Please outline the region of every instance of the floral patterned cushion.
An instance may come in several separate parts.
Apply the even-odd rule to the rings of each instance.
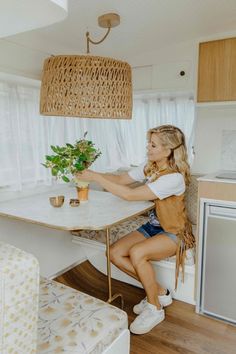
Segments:
[[[148,221],[148,216],[141,215],[128,220],[127,220],[122,223],[119,224],[112,227],[110,231],[110,242],[111,244],[118,240],[124,236],[140,227],[140,226]],[[92,231],[86,231],[83,230],[79,231],[73,231],[72,233],[73,235],[104,243],[106,243],[106,232],[103,230],[96,231],[90,230]]]
[[[67,354],[71,353],[86,354],[98,354],[103,352],[123,330],[128,328],[127,314],[123,311],[107,303],[54,281],[42,279],[40,289],[40,303],[38,327],[38,353],[43,354]]]
[[[38,295],[39,289],[39,267],[38,262],[34,256],[12,246],[4,243],[0,241],[0,353],[7,354],[13,353],[26,354],[31,354],[36,353],[37,338]]]

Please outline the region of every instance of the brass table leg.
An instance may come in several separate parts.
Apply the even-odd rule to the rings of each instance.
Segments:
[[[110,253],[110,230],[108,227],[106,230],[106,243],[107,261],[107,268],[108,286],[108,298],[107,302],[109,303],[113,302],[116,298],[120,297],[121,303],[121,309],[125,308],[124,307],[124,303],[123,296],[121,293],[117,293],[113,295],[112,294],[111,274],[111,270]]]

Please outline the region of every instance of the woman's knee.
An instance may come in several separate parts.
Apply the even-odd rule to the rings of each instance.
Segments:
[[[111,263],[116,264],[118,263],[119,259],[121,256],[120,251],[119,253],[119,249],[115,243],[114,244],[110,246],[110,259]],[[106,251],[106,258],[107,256],[107,249]]]
[[[138,243],[142,241],[143,241],[143,236],[139,233],[135,231],[125,236],[121,239],[117,241],[110,246],[110,259],[112,263],[118,265],[123,262],[122,261],[124,257],[128,257],[129,255],[129,249]]]
[[[129,255],[131,262],[135,268],[136,267],[144,260],[147,260],[147,258],[143,251],[143,245],[142,245],[136,244],[138,245],[134,245],[129,251]]]

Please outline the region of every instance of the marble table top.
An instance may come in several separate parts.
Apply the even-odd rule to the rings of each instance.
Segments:
[[[153,208],[155,203],[148,201],[126,201],[107,192],[92,190],[89,191],[89,201],[80,203],[79,207],[70,207],[69,202],[70,198],[76,198],[76,189],[64,185],[57,194],[48,192],[25,197],[8,201],[0,202],[0,216],[3,216],[37,224],[57,229],[73,231],[74,230],[102,230],[119,223],[129,218],[140,214]],[[49,196],[64,195],[65,201],[62,207],[56,208],[51,206],[49,202]]]

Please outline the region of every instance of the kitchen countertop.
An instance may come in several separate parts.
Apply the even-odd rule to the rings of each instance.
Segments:
[[[232,171],[220,170],[213,173],[208,174],[198,178],[198,181],[215,182],[221,183],[225,183],[236,184],[236,171]],[[228,174],[230,176],[234,178],[226,178],[224,177]],[[222,176],[221,178],[215,177],[219,175],[223,175]]]

